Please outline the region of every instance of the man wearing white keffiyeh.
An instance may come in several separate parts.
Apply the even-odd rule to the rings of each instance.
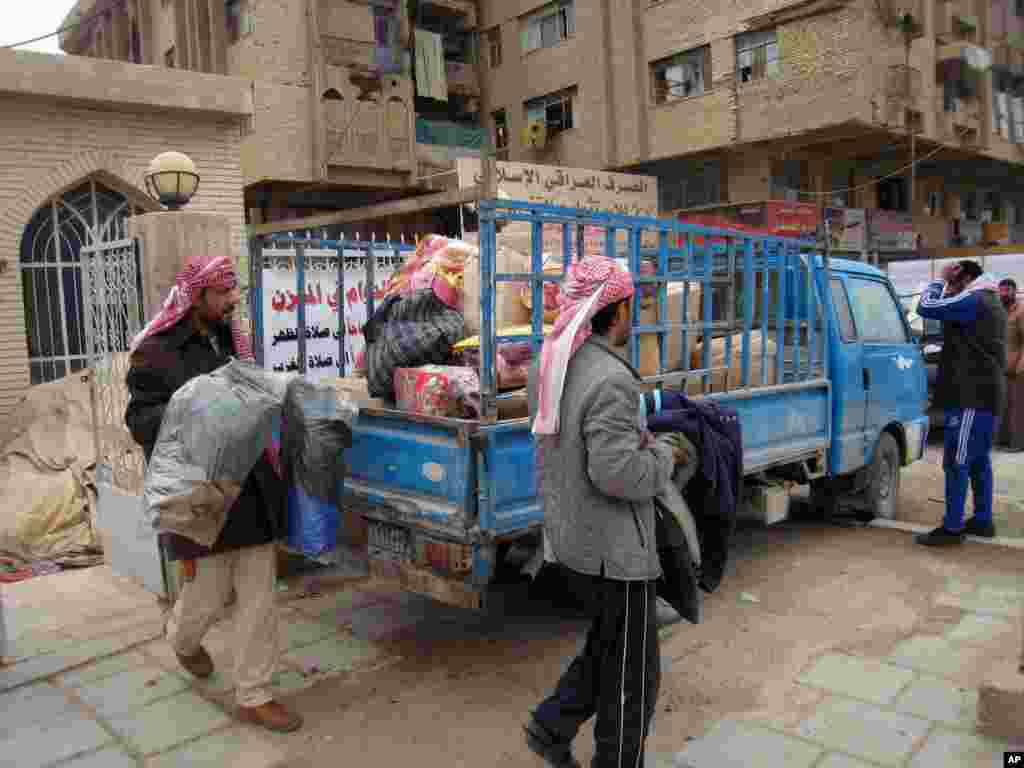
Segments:
[[[676,458],[672,445],[655,440],[647,431],[640,412],[641,393],[639,376],[612,348],[628,341],[631,316],[632,276],[612,259],[594,256],[570,266],[563,286],[559,318],[530,377],[530,401],[536,445],[538,490],[544,507],[544,536],[550,560],[554,560],[568,587],[587,605],[593,621],[583,650],[561,678],[553,694],[538,706],[526,727],[527,744],[551,766],[578,766],[570,746],[583,722],[596,715],[594,768],[642,766],[645,739],[657,696],[660,678],[655,585],[661,571],[655,539],[654,498],[671,478]]]

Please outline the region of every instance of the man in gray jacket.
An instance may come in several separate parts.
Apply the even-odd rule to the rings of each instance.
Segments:
[[[642,766],[645,741],[661,681],[655,606],[656,581],[661,574],[655,536],[655,497],[670,480],[677,457],[670,443],[656,441],[643,426],[639,375],[612,350],[630,338],[632,276],[611,259],[596,256],[573,265],[566,276],[560,317],[543,347],[539,367],[531,372],[529,394],[536,446],[538,490],[543,501],[545,560],[556,563],[570,588],[588,607],[593,620],[583,649],[559,681],[553,694],[536,708],[526,728],[527,745],[552,767],[578,767],[570,746],[581,725],[596,714],[594,768]]]

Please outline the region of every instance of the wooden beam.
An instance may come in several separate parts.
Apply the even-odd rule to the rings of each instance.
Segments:
[[[379,219],[390,216],[399,216],[476,202],[479,198],[481,190],[477,187],[462,189],[454,189],[434,194],[423,195],[367,206],[308,217],[278,221],[259,225],[251,228],[252,233],[256,235],[265,235],[297,230],[312,229],[348,223]]]

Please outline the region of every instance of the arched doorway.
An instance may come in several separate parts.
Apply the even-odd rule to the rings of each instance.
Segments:
[[[19,257],[22,285],[31,385],[52,381],[89,367],[85,321],[82,262],[82,251],[121,242],[128,243],[128,219],[139,210],[122,194],[93,177],[44,203],[35,213],[23,233]],[[135,296],[141,295],[139,264],[133,258],[130,267],[134,274]],[[127,311],[141,312],[141,307],[126,307]]]

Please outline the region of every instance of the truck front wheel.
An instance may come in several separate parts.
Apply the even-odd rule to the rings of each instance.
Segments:
[[[869,472],[869,479],[866,491],[867,510],[873,517],[885,519],[895,519],[900,486],[900,469],[901,465],[899,447],[894,437],[889,432],[883,432],[880,436]]]

